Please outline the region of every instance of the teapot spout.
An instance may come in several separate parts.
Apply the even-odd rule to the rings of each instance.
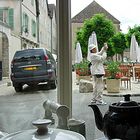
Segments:
[[[99,109],[97,105],[91,105],[93,104],[87,106],[91,107],[94,113],[95,118],[95,122],[97,127],[100,131],[103,131],[103,118],[102,114]]]

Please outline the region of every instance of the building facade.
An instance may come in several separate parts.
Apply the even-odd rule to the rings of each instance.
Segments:
[[[13,0],[1,0],[0,3],[0,61],[2,61],[2,76],[5,77],[9,77],[10,73],[10,65],[15,51],[19,50],[32,48],[43,47],[51,51],[51,47],[56,53],[56,24],[56,20],[55,16],[50,17],[50,11],[49,9],[47,0]],[[55,15],[55,10],[52,11],[52,15]],[[51,24],[50,26],[51,22],[55,22],[52,25]],[[53,42],[53,46],[51,46],[51,42]],[[52,32],[49,31],[51,30]]]
[[[48,43],[50,47],[49,46],[51,53],[52,51],[52,53],[57,55],[57,34],[56,30],[57,32],[56,25],[56,11],[55,13],[56,9],[56,8],[54,4],[50,4],[48,5],[49,9],[49,15],[50,19],[49,17],[48,27],[48,31],[47,29],[48,33]]]
[[[21,49],[23,49],[34,48],[39,47],[38,34],[37,35],[38,29],[38,19],[39,15],[37,15],[36,7],[37,5],[35,0],[25,0],[21,2],[20,13],[20,18],[19,16],[20,22],[20,26],[19,24],[21,35]]]
[[[76,37],[76,33],[80,27],[82,27],[85,20],[88,19],[92,18],[95,14],[104,14],[107,18],[111,20],[115,26],[116,30],[116,31],[120,31],[120,21],[113,16],[100,5],[94,0],[92,1],[94,2],[92,2],[86,7],[76,15],[73,17],[71,21],[72,25],[72,56],[73,54],[72,58],[73,58],[72,62],[74,65],[75,61],[75,45]]]

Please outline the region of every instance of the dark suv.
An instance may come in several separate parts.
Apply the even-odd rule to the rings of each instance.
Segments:
[[[53,89],[57,88],[56,87],[56,63],[53,56],[52,55],[49,51],[43,48],[34,48],[36,49],[31,49],[21,50],[16,52],[11,63],[11,79],[16,92],[18,92],[22,91],[24,85],[26,84],[30,86],[34,86],[40,83],[44,82],[48,82],[47,84]]]

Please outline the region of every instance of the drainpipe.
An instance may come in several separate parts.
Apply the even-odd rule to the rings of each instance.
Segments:
[[[51,19],[51,53],[53,53],[53,49],[52,42],[52,17]]]
[[[40,41],[39,38],[39,13],[40,15],[39,6],[39,1],[37,0],[35,0],[36,4],[36,16],[37,28],[37,41],[40,46],[39,41]]]
[[[21,51],[22,49],[22,1],[24,0],[20,0],[20,32],[21,44]]]
[[[40,16],[36,17],[37,23],[37,41],[39,45],[39,17]]]

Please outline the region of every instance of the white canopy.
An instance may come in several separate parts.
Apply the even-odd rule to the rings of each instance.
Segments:
[[[138,44],[136,40],[134,33],[131,38],[130,51],[130,58],[132,62],[137,62],[138,60],[138,55],[140,55],[139,53],[139,49]]]
[[[89,38],[88,43],[88,49],[87,60],[90,61],[90,56],[89,45],[92,44],[96,45],[97,47],[97,52],[98,50],[98,45],[97,40],[96,33],[93,31]]]
[[[75,58],[75,63],[80,63],[83,59],[81,48],[79,41],[76,45]]]

